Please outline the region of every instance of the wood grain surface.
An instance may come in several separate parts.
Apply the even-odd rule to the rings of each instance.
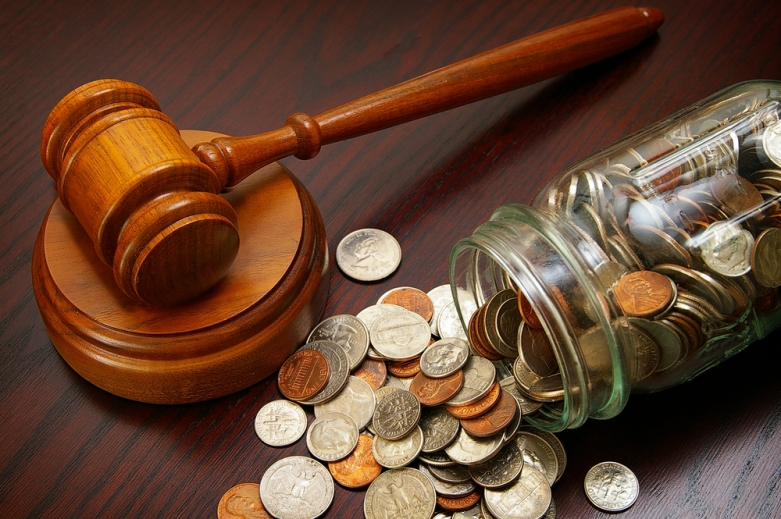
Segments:
[[[180,128],[205,129],[231,135],[248,135],[280,127],[292,112],[316,113],[532,33],[627,4],[615,1],[412,1],[188,2],[6,0],[0,10],[0,229],[0,516],[12,518],[215,517],[221,495],[238,482],[258,482],[267,468],[283,456],[308,453],[304,441],[285,448],[267,448],[253,430],[254,415],[263,404],[280,396],[273,379],[215,401],[177,406],[141,404],[113,396],[84,381],[58,356],[47,335],[31,289],[31,259],[35,237],[57,190],[41,164],[39,148],[44,120],[57,101],[72,89],[96,78],[121,78],[147,87]],[[393,286],[413,286],[426,290],[446,282],[449,250],[504,202],[527,202],[557,171],[626,135],[731,84],[750,79],[781,79],[781,3],[765,0],[651,1],[647,5],[661,9],[667,16],[657,35],[637,48],[581,70],[449,112],[329,146],[311,161],[283,160],[313,195],[324,219],[332,257],[339,239],[362,226],[384,228],[400,241],[404,256],[399,270],[390,278],[370,285],[352,282],[333,267],[326,314],[357,313]],[[776,332],[718,367],[681,386],[653,395],[633,395],[622,414],[608,421],[593,421],[559,435],[569,456],[566,472],[552,490],[560,518],[608,517],[587,503],[582,480],[590,466],[609,459],[629,466],[640,479],[640,498],[621,518],[777,518],[781,509],[781,336]],[[326,517],[361,517],[364,491],[338,488]]]

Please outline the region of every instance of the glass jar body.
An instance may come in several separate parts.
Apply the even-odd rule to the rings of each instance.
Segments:
[[[622,410],[631,392],[654,392],[683,382],[737,353],[781,324],[777,295],[781,277],[781,82],[751,81],[730,87],[614,144],[561,172],[537,195],[531,205],[514,204],[501,207],[469,237],[460,241],[451,252],[450,278],[457,307],[485,307],[498,293],[516,293],[520,316],[514,351],[497,348],[505,364],[511,365],[520,393],[545,405],[528,419],[541,428],[554,431],[580,426],[588,418],[608,419]],[[468,328],[484,321],[462,313],[462,323]]]

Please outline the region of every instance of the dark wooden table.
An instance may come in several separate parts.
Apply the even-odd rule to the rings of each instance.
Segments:
[[[308,454],[303,440],[287,448],[266,448],[252,429],[255,413],[266,402],[280,396],[272,379],[233,395],[200,404],[176,406],[145,405],[113,396],[84,381],[58,355],[47,335],[31,290],[31,255],[36,234],[57,190],[40,163],[41,126],[54,104],[72,88],[97,78],[116,77],[144,84],[181,128],[207,129],[238,136],[276,128],[296,110],[315,114],[352,99],[529,34],[625,4],[615,1],[433,1],[208,2],[199,0],[159,2],[5,1],[0,11],[0,229],[0,518],[214,517],[221,494],[238,482],[258,482],[269,464],[287,455]],[[398,237],[404,252],[403,264],[392,277],[376,284],[356,284],[333,268],[326,315],[358,312],[391,287],[409,285],[427,290],[446,282],[449,249],[504,202],[529,202],[542,185],[566,165],[724,87],[752,78],[781,79],[781,4],[770,0],[710,1],[653,0],[649,5],[663,10],[668,18],[655,36],[640,47],[579,71],[428,119],[324,148],[316,160],[284,161],[312,192],[325,221],[331,255],[342,237],[356,228],[379,227]],[[655,395],[634,395],[621,416],[560,433],[569,457],[566,473],[552,491],[561,518],[606,516],[588,503],[583,490],[584,473],[596,462],[611,460],[627,464],[640,478],[640,498],[623,517],[779,517],[781,510],[781,352],[777,332],[691,382]],[[364,492],[338,488],[327,517],[361,517]]]

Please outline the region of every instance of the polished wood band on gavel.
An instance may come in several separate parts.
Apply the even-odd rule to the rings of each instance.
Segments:
[[[306,160],[317,155],[322,145],[349,139],[510,91],[575,69],[627,50],[653,34],[663,21],[663,13],[653,8],[626,7],[600,14],[533,35],[359,99],[313,117],[300,113],[290,116],[282,128],[255,136],[217,139],[188,149],[172,120],[160,111],[160,106],[147,89],[119,80],[99,80],[75,89],[57,104],[44,125],[41,154],[44,166],[57,183],[59,196],[64,206],[73,213],[90,236],[100,259],[113,268],[114,278],[123,292],[133,299],[155,305],[172,305],[185,302],[207,291],[225,275],[238,252],[239,240],[235,210],[218,194],[224,187],[234,185],[261,167],[290,155]]]

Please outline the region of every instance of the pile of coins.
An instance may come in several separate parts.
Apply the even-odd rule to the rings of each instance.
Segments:
[[[459,319],[449,286],[440,286],[427,293],[407,286],[384,293],[378,303],[352,316],[346,314],[327,317],[312,330],[308,342],[289,358],[278,372],[279,391],[288,399],[269,402],[256,415],[255,428],[260,439],[271,446],[290,445],[305,436],[311,458],[294,456],[277,461],[266,471],[259,485],[259,494],[266,511],[275,517],[317,517],[326,511],[334,494],[333,481],[346,488],[367,488],[364,503],[365,517],[445,518],[458,513],[458,517],[537,518],[556,516],[550,488],[563,474],[566,464],[565,450],[555,435],[522,424],[522,416],[539,408],[525,399],[505,364],[474,354]],[[315,419],[309,426],[302,406],[312,405]],[[474,307],[461,310],[476,314]]]

